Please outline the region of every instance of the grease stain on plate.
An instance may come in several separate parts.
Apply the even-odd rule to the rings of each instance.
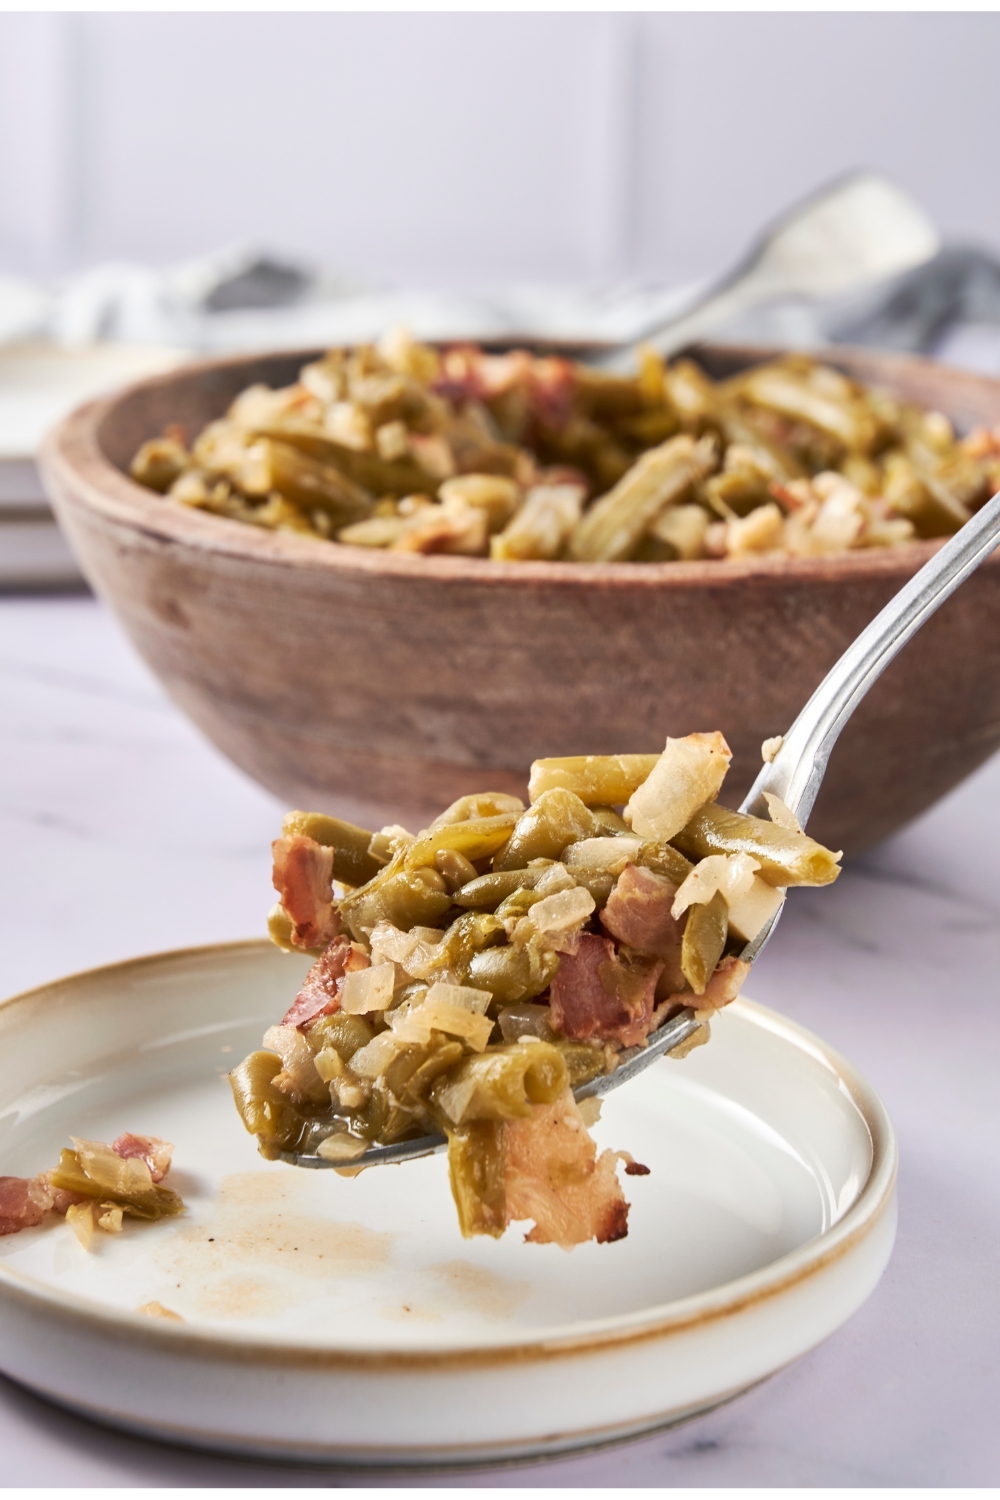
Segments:
[[[533,1290],[528,1282],[516,1280],[465,1260],[458,1259],[425,1267],[410,1278],[411,1294],[396,1300],[383,1300],[377,1305],[380,1315],[391,1322],[441,1322],[449,1316],[470,1313],[495,1322],[508,1320],[525,1302]]]
[[[267,1317],[316,1299],[331,1281],[367,1276],[387,1265],[395,1236],[351,1221],[340,1221],[303,1211],[296,1200],[300,1198],[299,1184],[280,1173],[257,1172],[234,1173],[223,1179],[215,1205],[205,1217],[179,1226],[153,1255],[155,1265],[169,1280],[169,1291],[181,1293],[185,1306],[195,1313],[214,1318]]]

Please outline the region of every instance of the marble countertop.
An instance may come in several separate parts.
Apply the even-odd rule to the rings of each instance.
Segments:
[[[0,1379],[0,1449],[7,1486],[305,1486],[356,1484],[540,1486],[987,1486],[1000,1482],[1000,995],[1000,757],[903,833],[850,866],[831,891],[794,893],[778,936],[754,970],[752,995],[820,1033],[858,1065],[881,1094],[896,1125],[901,1152],[899,1237],[891,1264],[869,1303],[821,1347],[734,1403],[671,1431],[588,1456],[469,1474],[394,1477],[236,1461],[190,1453],[110,1433],[60,1411]],[[282,809],[199,737],[164,696],[105,610],[88,598],[0,600],[0,901],[3,913],[0,992],[6,995],[65,973],[144,952],[255,935],[268,899],[267,847]]]

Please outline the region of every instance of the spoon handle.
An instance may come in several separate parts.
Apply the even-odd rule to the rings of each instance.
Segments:
[[[833,748],[843,727],[876,679],[921,626],[994,549],[1000,539],[1000,495],[999,491],[908,581],[852,643],[817,688],[786,735],[774,761],[764,765],[743,804],[742,811],[767,818],[764,792],[777,794],[805,825],[812,809]]]

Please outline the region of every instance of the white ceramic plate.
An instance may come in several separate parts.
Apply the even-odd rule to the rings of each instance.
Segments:
[[[652,1173],[625,1179],[632,1206],[627,1240],[572,1250],[525,1244],[516,1226],[500,1241],[460,1239],[441,1156],[345,1178],[262,1161],[235,1113],[225,1075],[284,1010],[305,965],[261,942],[159,955],[69,978],[0,1005],[0,1174],[32,1174],[53,1163],[70,1133],[106,1140],[129,1128],[175,1141],[175,1182],[190,1208],[185,1218],[150,1226],[133,1223],[86,1253],[63,1222],[0,1239],[0,1366],[17,1381],[99,1420],[186,1443],[249,1453],[379,1464],[475,1461],[557,1452],[644,1432],[708,1408],[760,1380],[820,1342],[865,1301],[887,1262],[895,1231],[895,1142],[885,1111],[866,1083],[822,1042],[759,1006],[737,1001],[713,1025],[713,1041],[681,1062],[664,1060],[606,1101],[597,1140],[632,1152]],[[184,1317],[172,1323],[136,1313],[153,1300]]]

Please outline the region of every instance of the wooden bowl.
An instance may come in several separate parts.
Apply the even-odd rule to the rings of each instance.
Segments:
[[[126,466],[141,443],[177,421],[192,435],[252,382],[283,386],[315,350],[203,362],[143,381],[78,409],[47,436],[40,465],[55,508],[88,578],[177,703],[228,757],[287,804],[336,812],[372,827],[396,820],[418,828],[461,793],[490,788],[524,793],[527,767],[536,756],[662,749],[665,736],[721,728],[735,752],[725,797],[737,802],[759,769],[761,741],[784,731],[843,649],[934,550],[936,542],[817,558],[651,564],[495,563],[485,559],[378,552],[265,531],[172,504],[129,480]],[[832,846],[854,854],[916,817],[1000,746],[1000,554],[979,569],[902,652],[855,714],[836,748],[809,830]],[[825,356],[853,375],[949,415],[960,427],[1000,421],[1000,381],[913,359],[836,349]],[[775,351],[705,346],[696,355],[714,375],[728,373]]]

